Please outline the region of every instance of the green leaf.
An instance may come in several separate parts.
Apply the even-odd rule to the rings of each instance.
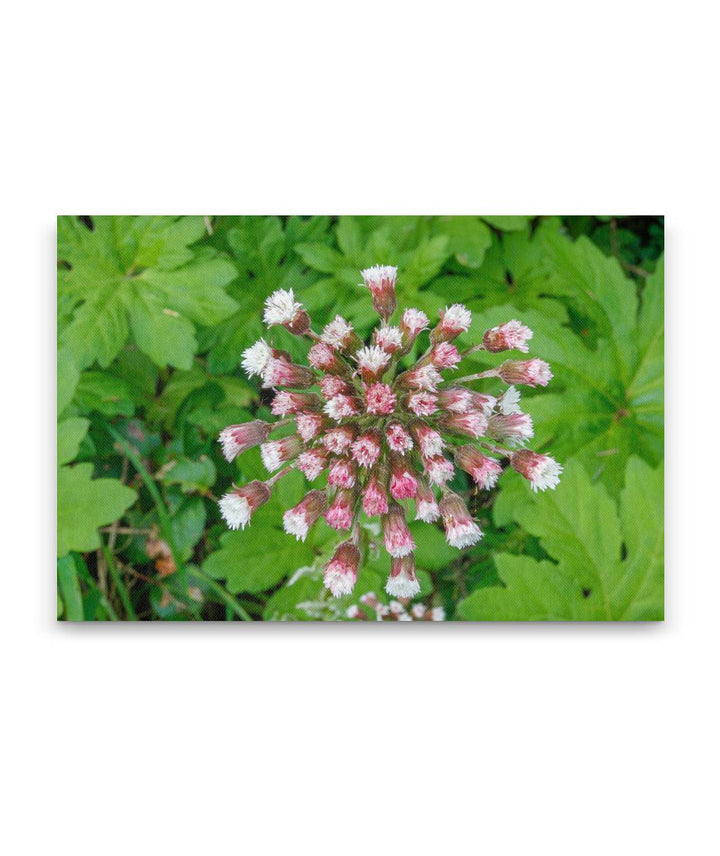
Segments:
[[[203,571],[213,577],[226,579],[228,588],[232,593],[245,592],[261,592],[273,587],[283,579],[301,567],[311,564],[314,555],[311,545],[297,541],[275,525],[271,525],[255,519],[247,529],[223,534],[220,539],[221,549],[211,554],[203,565]]]
[[[497,215],[493,216],[483,216],[482,219],[494,227],[503,231],[516,231],[525,229],[530,219],[528,216],[504,215]]]
[[[86,435],[90,424],[89,420],[79,417],[69,417],[59,423],[57,427],[57,447],[58,465],[64,464],[73,460],[77,455],[80,444]]]
[[[198,459],[183,458],[179,460],[169,462],[162,470],[162,480],[168,484],[179,484],[183,492],[189,493],[198,491],[205,492],[216,482],[216,470],[212,460],[205,455],[200,455]]]
[[[66,348],[61,348],[57,354],[57,412],[59,416],[72,401],[80,376],[80,372],[76,366],[71,352]]]
[[[84,621],[84,609],[75,560],[72,555],[65,555],[57,560],[58,585],[64,607],[63,611],[66,621]]]
[[[661,469],[653,470],[643,461],[633,457],[627,467],[626,484],[618,507],[601,484],[593,484],[582,465],[576,461],[569,461],[559,486],[554,492],[527,496],[525,501],[515,506],[514,517],[530,533],[540,538],[541,545],[554,561],[537,562],[529,558],[501,554],[494,557],[498,573],[507,588],[485,588],[475,591],[458,606],[461,617],[472,620],[661,620],[663,616],[663,482]]]
[[[197,257],[190,246],[204,234],[203,218],[147,217],[94,217],[92,230],[75,217],[58,217],[58,257],[64,264],[58,275],[58,292],[68,315],[60,332],[61,342],[71,350],[79,367],[87,367],[97,360],[102,367],[107,367],[120,351],[131,332],[140,349],[159,366],[172,365],[189,370],[197,347],[194,324],[217,324],[233,313],[238,305],[222,290],[236,275],[235,267],[227,260],[208,257],[214,252],[206,247]]]
[[[440,217],[437,227],[440,232],[448,237],[448,249],[462,266],[473,268],[479,268],[483,262],[486,252],[492,244],[492,234],[490,230],[479,218],[466,216]]]
[[[91,371],[84,371],[80,377],[75,396],[76,403],[83,412],[89,413],[94,411],[108,416],[117,415],[131,416],[135,410],[128,384],[123,380],[105,372]]]
[[[58,469],[58,555],[62,556],[70,550],[84,552],[97,549],[100,545],[97,527],[116,521],[137,498],[136,492],[113,478],[92,479],[93,466],[88,462],[71,467],[65,466]]]

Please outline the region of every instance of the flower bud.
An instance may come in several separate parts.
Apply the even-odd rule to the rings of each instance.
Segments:
[[[386,550],[393,557],[403,557],[414,551],[415,545],[405,519],[405,514],[401,506],[396,502],[392,502],[387,513],[383,515],[381,519]]]
[[[559,477],[563,470],[562,466],[555,461],[552,457],[536,453],[526,449],[511,454],[510,464],[516,471],[529,480],[533,491],[550,489],[554,489],[559,483]]]
[[[390,493],[395,500],[399,500],[412,498],[417,494],[418,483],[405,459],[394,454],[391,455],[390,464],[391,475],[390,482]]]
[[[443,379],[442,376],[434,365],[428,364],[417,366],[410,370],[403,372],[397,379],[397,383],[407,388],[422,390],[430,392],[436,392],[438,384],[442,383]]]
[[[314,411],[318,411],[322,408],[322,403],[319,397],[314,393],[296,393],[285,390],[276,393],[271,405],[271,411],[273,415],[283,417],[289,414],[297,414],[303,412]]]
[[[336,428],[330,429],[322,436],[321,441],[327,450],[337,455],[345,453],[355,438],[355,430],[350,426],[344,426]]]
[[[486,351],[493,353],[511,349],[515,349],[527,353],[528,349],[526,342],[533,337],[533,332],[516,320],[512,320],[485,332],[483,339],[483,345]]]
[[[407,556],[391,558],[391,571],[384,590],[392,597],[409,598],[415,597],[420,591],[420,586],[416,576],[414,554],[410,552]]]
[[[328,400],[340,394],[347,394],[352,392],[352,388],[342,379],[334,375],[328,375],[323,377],[319,380],[319,384],[323,397]]]
[[[418,491],[415,499],[416,505],[416,520],[420,520],[428,523],[434,523],[439,519],[440,515],[438,503],[432,490],[424,480],[418,478]]]
[[[382,326],[375,329],[373,338],[374,344],[379,347],[387,353],[392,354],[402,349],[403,345],[403,339],[401,331],[399,327],[389,326]]]
[[[285,512],[283,518],[283,525],[286,533],[295,535],[297,540],[305,541],[309,528],[315,524],[327,507],[326,492],[318,490],[312,490],[294,507]]]
[[[440,342],[450,341],[468,330],[471,322],[471,313],[461,304],[455,304],[439,312],[440,318],[440,322],[431,333],[431,342],[434,344]]]
[[[411,426],[411,430],[420,450],[422,456],[429,458],[437,456],[441,454],[446,444],[440,433],[433,429],[426,422],[413,422]]]
[[[327,455],[322,449],[311,449],[300,454],[297,460],[298,469],[302,472],[309,481],[314,481],[327,466],[328,460]]]
[[[296,424],[297,430],[304,442],[307,443],[318,436],[324,424],[323,416],[315,413],[299,413],[296,417]]]
[[[458,466],[470,475],[479,488],[487,490],[493,488],[502,472],[502,467],[496,460],[486,457],[471,445],[464,445],[455,450],[455,460]]]
[[[429,458],[423,459],[424,468],[431,485],[443,486],[454,477],[454,468],[452,462],[440,455]]]
[[[438,409],[438,399],[437,395],[427,392],[417,392],[406,397],[404,403],[416,416],[429,416],[434,414]]]
[[[281,325],[295,335],[303,335],[310,330],[310,318],[302,305],[294,300],[293,290],[286,291],[282,289],[278,289],[265,300],[264,321],[268,326]]]
[[[391,359],[391,355],[376,345],[373,345],[364,347],[357,351],[354,358],[357,362],[360,373],[364,382],[368,384],[374,383],[380,380]]]
[[[253,421],[237,425],[228,426],[222,430],[219,436],[219,441],[222,446],[223,454],[228,462],[232,462],[237,455],[264,442],[267,438],[272,428],[270,424],[260,420]]]
[[[511,445],[519,445],[534,436],[532,418],[527,414],[518,412],[510,414],[494,414],[488,421],[487,435],[492,438],[506,442]]]
[[[455,345],[449,342],[441,342],[433,346],[429,358],[433,365],[438,369],[449,369],[454,368],[460,363],[462,359]]]
[[[356,480],[356,465],[354,461],[343,458],[337,458],[330,462],[328,478],[328,484],[332,486],[348,489],[354,487]]]
[[[385,514],[388,510],[388,498],[387,491],[384,485],[385,479],[378,473],[373,473],[366,486],[363,492],[363,510],[368,517]]]
[[[340,544],[336,549],[330,562],[325,566],[324,575],[324,585],[336,598],[351,594],[356,583],[360,558],[360,552],[358,548],[352,541],[348,540]]]
[[[343,394],[332,397],[324,406],[324,412],[338,423],[344,418],[353,416],[359,414],[359,402],[354,397]]]
[[[486,416],[477,410],[461,414],[453,413],[445,414],[439,418],[439,424],[445,429],[454,433],[471,437],[476,439],[484,435],[488,427],[488,420]]]
[[[294,434],[275,441],[268,442],[261,445],[261,456],[263,463],[270,473],[280,468],[282,464],[295,458],[299,455],[302,450],[302,444],[298,435]]]
[[[378,432],[374,430],[368,430],[359,436],[353,443],[351,447],[353,457],[359,465],[368,468],[374,466],[380,455],[381,448],[380,443],[380,436]]]
[[[380,317],[387,321],[394,311],[397,303],[395,289],[397,273],[397,267],[376,265],[361,272],[366,287],[371,291],[373,306]]]
[[[483,534],[477,525],[472,519],[466,506],[461,497],[449,490],[440,501],[440,509],[446,533],[446,540],[450,545],[459,549],[475,544],[482,538]]]
[[[385,433],[386,439],[388,446],[392,451],[402,455],[413,448],[413,441],[410,435],[400,423],[396,422],[392,422],[386,426]]]
[[[343,360],[340,359],[336,351],[330,346],[322,342],[318,342],[310,348],[308,355],[308,361],[312,367],[320,371],[332,374],[342,374],[347,371],[347,367]]]
[[[283,386],[297,388],[307,388],[315,384],[315,377],[312,371],[308,368],[296,365],[283,355],[269,357],[262,375],[264,388]]]
[[[324,515],[329,526],[336,530],[346,530],[351,528],[355,499],[355,494],[354,490],[339,489],[336,494]]]
[[[324,328],[321,337],[321,341],[331,346],[339,351],[345,351],[359,347],[361,343],[360,339],[354,332],[353,326],[340,315],[336,315],[333,321],[329,322]]]
[[[499,375],[506,383],[513,384],[518,383],[532,387],[539,386],[547,386],[553,375],[548,364],[540,359],[534,358],[526,361],[507,360],[497,370]]]
[[[396,405],[396,396],[389,385],[382,383],[373,383],[366,388],[364,393],[365,397],[366,412],[370,414],[383,415],[388,415],[394,412]]]
[[[403,313],[400,325],[400,329],[403,336],[404,350],[409,351],[419,333],[428,328],[428,319],[426,314],[420,310],[412,308],[408,308]]]
[[[221,514],[230,529],[236,530],[249,524],[254,511],[270,499],[270,490],[264,482],[255,480],[239,488],[235,488],[230,492],[224,495],[219,501],[219,506]]]

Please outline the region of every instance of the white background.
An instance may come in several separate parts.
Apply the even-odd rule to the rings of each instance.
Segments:
[[[717,25],[710,3],[446,2],[163,3],[131,1],[14,4],[4,10],[2,171],[3,449],[2,650],[2,837],[7,854],[387,853],[595,854],[717,853],[717,630],[720,608],[717,549],[718,309]],[[657,213],[667,214],[667,566],[667,622],[648,626],[67,626],[54,623],[54,217],[58,213]]]

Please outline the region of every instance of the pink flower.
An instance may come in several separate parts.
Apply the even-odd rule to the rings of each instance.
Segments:
[[[416,495],[418,487],[418,483],[404,459],[396,456],[392,456],[390,464],[391,468],[390,491],[393,498],[397,500],[412,498]]]
[[[489,352],[500,352],[505,350],[514,349],[527,353],[528,349],[526,344],[533,336],[533,332],[515,319],[486,331],[483,338],[483,347]]]
[[[441,383],[443,379],[442,376],[434,365],[430,364],[425,364],[408,371],[402,373],[398,378],[398,383],[410,388],[433,392],[437,391],[437,385]]]
[[[377,474],[373,474],[369,480],[363,493],[363,510],[368,517],[385,514],[388,510],[388,498],[386,490]]]
[[[324,585],[336,598],[351,594],[356,583],[360,558],[360,552],[358,548],[352,541],[348,540],[340,544],[336,549],[330,562],[325,566],[324,575]]]
[[[318,490],[312,490],[293,508],[285,512],[283,518],[283,525],[286,533],[295,535],[296,539],[304,542],[311,526],[313,526],[320,516],[327,508],[326,492]]]
[[[379,434],[374,429],[363,433],[351,446],[353,456],[360,465],[367,468],[374,466],[378,459],[381,451]]]
[[[349,448],[355,437],[355,432],[353,428],[349,426],[342,426],[342,427],[330,429],[322,436],[321,440],[326,449],[334,454],[341,455]]]
[[[438,408],[438,397],[432,393],[424,392],[417,392],[407,397],[405,402],[407,407],[418,416],[429,416],[434,414]]]
[[[254,420],[243,424],[229,426],[222,430],[219,436],[219,441],[222,446],[223,454],[227,461],[232,462],[237,455],[264,442],[267,438],[272,428],[270,424],[260,420]]]
[[[400,328],[403,335],[405,349],[409,350],[420,332],[428,328],[428,319],[426,314],[420,310],[412,308],[408,308],[404,312],[401,319]]]
[[[268,326],[277,325],[283,325],[292,333],[296,335],[304,335],[310,330],[310,319],[302,304],[295,302],[292,289],[288,291],[278,289],[265,300],[264,320]]]
[[[440,342],[434,346],[430,354],[430,358],[434,366],[439,369],[447,369],[456,367],[462,359],[455,345],[449,342]]]
[[[482,538],[483,534],[477,525],[472,519],[466,506],[461,497],[448,490],[440,502],[440,510],[446,532],[446,540],[450,545],[459,549],[475,544]]]
[[[319,449],[310,449],[299,456],[297,460],[298,469],[302,472],[309,481],[314,481],[327,466],[327,456],[325,452]]]
[[[392,354],[402,349],[403,343],[402,333],[399,327],[386,326],[382,326],[374,330],[374,343],[388,353]]]
[[[495,414],[489,418],[487,433],[489,437],[506,442],[510,445],[518,445],[523,443],[534,435],[532,420],[528,414],[518,412],[510,414]]]
[[[397,273],[397,267],[376,265],[361,272],[365,286],[370,289],[374,309],[386,322],[393,313],[397,304],[395,289]]]
[[[446,444],[440,433],[432,428],[426,422],[414,422],[411,426],[411,430],[420,449],[421,453],[424,457],[434,457],[441,454]]]
[[[386,426],[385,433],[387,443],[389,448],[393,451],[402,455],[413,448],[413,441],[410,435],[400,423],[396,422],[392,422]]]
[[[274,415],[283,417],[289,414],[296,414],[301,412],[314,411],[320,410],[322,404],[320,399],[315,393],[296,393],[288,391],[280,391],[276,393],[271,406],[271,411]]]
[[[333,397],[325,404],[324,412],[338,423],[344,418],[353,416],[359,414],[359,407],[356,399],[348,395],[341,394]]]
[[[555,489],[559,483],[559,477],[563,470],[562,466],[555,461],[552,457],[535,453],[527,448],[511,454],[510,463],[514,469],[530,481],[533,491]]]
[[[455,304],[450,307],[440,311],[440,322],[431,333],[431,341],[434,343],[452,340],[469,329],[471,321],[471,313],[461,304]]]
[[[466,413],[473,407],[473,392],[467,388],[461,387],[447,387],[438,393],[439,402],[441,407],[449,411],[456,413]]]
[[[262,375],[263,381],[263,387],[268,388],[279,386],[284,386],[302,389],[312,386],[316,380],[311,370],[301,366],[297,366],[284,355],[269,357]]]
[[[330,464],[328,478],[328,484],[332,486],[348,489],[354,487],[356,480],[356,466],[354,461],[343,458],[335,458]]]
[[[325,399],[331,399],[337,395],[351,392],[351,387],[344,381],[340,378],[334,375],[326,375],[320,379],[319,384],[322,394]]]
[[[480,412],[476,411],[472,411],[462,414],[452,413],[444,415],[439,420],[440,425],[445,429],[454,433],[460,434],[472,437],[476,439],[484,435],[488,427],[488,420],[486,416]]]
[[[454,477],[454,468],[452,462],[441,456],[435,456],[435,457],[424,459],[423,463],[425,468],[425,472],[431,484],[441,486],[445,484]]]
[[[415,566],[414,555],[411,553],[402,557],[392,557],[391,562],[391,572],[384,590],[392,597],[407,599],[414,597],[420,592],[420,586],[415,573]]]
[[[553,375],[548,364],[540,359],[535,358],[525,361],[506,360],[498,369],[498,374],[506,383],[527,385],[531,387],[540,386],[547,386]]]
[[[502,472],[502,468],[498,462],[481,454],[476,448],[470,445],[464,445],[455,450],[455,460],[457,465],[471,476],[479,488],[487,490],[493,488]]]
[[[319,435],[324,423],[323,417],[315,413],[301,413],[296,416],[296,422],[297,430],[304,442],[309,442]]]
[[[339,358],[335,350],[331,347],[323,342],[318,342],[309,349],[308,356],[308,361],[313,368],[325,372],[333,374],[341,374],[347,370],[345,363]]]
[[[355,501],[355,494],[353,490],[339,489],[336,494],[330,505],[324,515],[328,525],[337,530],[345,530],[350,529],[352,522],[352,518]]]
[[[219,506],[221,514],[230,529],[236,530],[249,524],[254,511],[270,499],[270,489],[264,482],[255,480],[242,487],[233,489],[219,500]]]
[[[379,415],[388,415],[394,412],[396,404],[396,396],[389,385],[382,383],[374,383],[367,387],[365,391],[365,401],[367,413]]]
[[[394,557],[403,557],[414,551],[415,545],[405,519],[405,514],[401,506],[397,502],[392,502],[387,513],[381,516],[385,546],[389,554]]]
[[[440,517],[439,506],[432,490],[424,480],[418,479],[418,492],[415,499],[416,505],[416,519],[428,523],[435,523]]]
[[[263,463],[269,472],[273,472],[281,467],[283,463],[292,460],[298,456],[302,449],[302,444],[298,435],[294,434],[275,441],[267,442],[261,445],[261,456]]]

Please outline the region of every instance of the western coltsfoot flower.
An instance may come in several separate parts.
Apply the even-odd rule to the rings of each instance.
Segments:
[[[220,500],[220,511],[230,528],[246,527],[255,509],[268,500],[274,483],[296,467],[311,483],[327,470],[327,488],[309,490],[303,500],[283,515],[285,532],[303,540],[321,515],[331,527],[346,534],[325,569],[324,584],[335,597],[351,594],[361,565],[360,516],[379,517],[385,546],[392,559],[387,594],[408,601],[420,592],[414,561],[415,544],[407,524],[408,502],[414,503],[415,519],[431,524],[442,519],[448,543],[460,549],[478,542],[484,535],[461,496],[447,487],[458,468],[468,474],[479,489],[492,490],[503,470],[503,461],[528,480],[534,491],[557,487],[562,468],[553,458],[522,448],[533,435],[532,419],[520,411],[517,385],[546,386],[553,376],[548,365],[540,359],[507,360],[496,368],[448,381],[466,355],[482,350],[492,353],[514,350],[527,353],[532,331],[514,319],[485,332],[480,342],[461,352],[454,341],[471,327],[471,312],[459,303],[445,308],[430,334],[427,348],[412,366],[401,362],[430,324],[424,311],[406,307],[395,327],[389,323],[397,307],[397,267],[377,265],[361,273],[381,321],[366,344],[348,321],[338,314],[320,333],[313,331],[308,312],[290,290],[276,290],[265,303],[264,321],[311,340],[307,366],[295,365],[290,356],[261,339],[243,353],[242,365],[249,377],[260,376],[263,387],[276,390],[270,411],[282,421],[271,423],[258,420],[224,429],[219,438],[228,462],[252,446],[260,446],[262,461],[273,477],[235,488]],[[510,385],[496,396],[471,389],[467,384],[490,377]],[[294,421],[296,433],[272,441],[271,431]]]

